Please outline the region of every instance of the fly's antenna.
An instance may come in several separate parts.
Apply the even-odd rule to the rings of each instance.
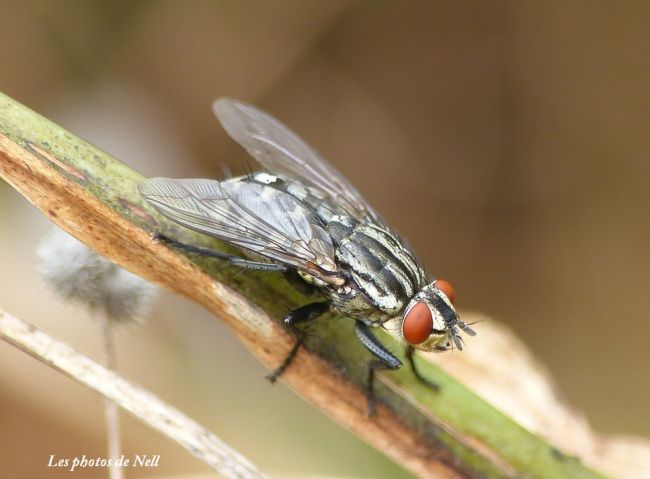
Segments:
[[[464,332],[470,336],[476,336],[476,331],[472,328],[470,326],[480,321],[476,321],[468,324],[461,320],[459,318],[456,323]]]
[[[450,331],[449,334],[451,338],[453,343],[459,351],[463,351],[464,341],[460,333],[461,330],[469,336],[475,337],[477,333],[469,326],[481,321],[477,321],[470,323],[466,323],[457,317],[453,324],[449,326]]]
[[[463,346],[464,342],[457,327],[453,326],[450,333],[453,342],[458,350],[461,351],[463,350]]]
[[[451,350],[451,354],[453,354],[453,352],[456,348],[456,338],[454,333],[451,329],[448,333],[449,349]]]

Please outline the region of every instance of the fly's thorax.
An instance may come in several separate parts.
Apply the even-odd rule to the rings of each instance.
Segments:
[[[334,216],[327,225],[327,230],[333,241],[337,261],[342,269],[348,273],[350,286],[358,291],[358,295],[366,302],[369,310],[376,309],[384,317],[392,317],[399,314],[424,283],[424,273],[414,257],[391,232],[380,226],[371,223],[359,222],[347,216]]]
[[[232,179],[238,181],[245,180],[249,181],[251,180],[261,184],[270,185],[276,184],[278,185],[283,182],[281,178],[277,175],[271,174],[264,172],[257,172],[248,177],[248,175],[239,177]]]
[[[335,245],[339,245],[347,240],[353,233],[359,222],[347,215],[332,215],[327,222],[327,230]]]
[[[276,175],[264,172],[253,174],[253,180],[271,186],[288,194],[301,202],[312,211],[313,214],[322,222],[326,224],[335,216],[343,214],[344,210],[339,206],[333,203],[330,198],[320,190],[295,179],[285,177],[281,175]]]

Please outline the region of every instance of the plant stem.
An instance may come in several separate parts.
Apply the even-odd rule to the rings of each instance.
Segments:
[[[107,434],[108,450],[108,458],[110,459],[109,474],[109,479],[123,479],[124,476],[122,467],[118,467],[117,462],[122,452],[121,441],[119,413],[117,404],[109,398],[104,398],[104,411]],[[104,354],[104,364],[107,369],[117,372],[117,361],[114,337],[114,328],[111,319],[105,314],[101,314],[103,344]]]

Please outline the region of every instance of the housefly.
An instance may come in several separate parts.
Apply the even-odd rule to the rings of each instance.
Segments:
[[[376,369],[399,369],[403,363],[372,334],[373,327],[396,328],[407,346],[406,357],[417,378],[433,387],[438,387],[419,374],[413,359],[414,350],[444,351],[454,347],[462,349],[461,330],[472,336],[475,332],[460,319],[454,307],[454,292],[449,283],[429,278],[413,252],[347,180],[299,137],[276,119],[250,105],[231,99],[219,99],[213,105],[214,113],[228,134],[262,165],[263,171],[225,180],[152,178],[138,185],[141,196],[167,218],[185,227],[237,246],[245,254],[237,256],[184,244],[160,235],[160,239],[175,247],[221,259],[239,267],[256,270],[280,272],[317,290],[325,300],[309,303],[288,313],[283,322],[296,334],[296,343],[285,361],[269,377],[274,381],[289,366],[302,342],[302,335],[294,326],[314,319],[331,310],[353,319],[357,338],[375,358],[369,362],[367,387],[370,414],[374,412],[373,383]]]

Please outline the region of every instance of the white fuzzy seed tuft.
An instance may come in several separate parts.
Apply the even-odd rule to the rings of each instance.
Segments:
[[[37,248],[38,270],[44,279],[63,297],[83,304],[93,310],[101,311],[113,320],[123,322],[140,319],[145,314],[157,288],[145,280],[125,270],[106,259],[58,227],[56,227],[46,235]]]

